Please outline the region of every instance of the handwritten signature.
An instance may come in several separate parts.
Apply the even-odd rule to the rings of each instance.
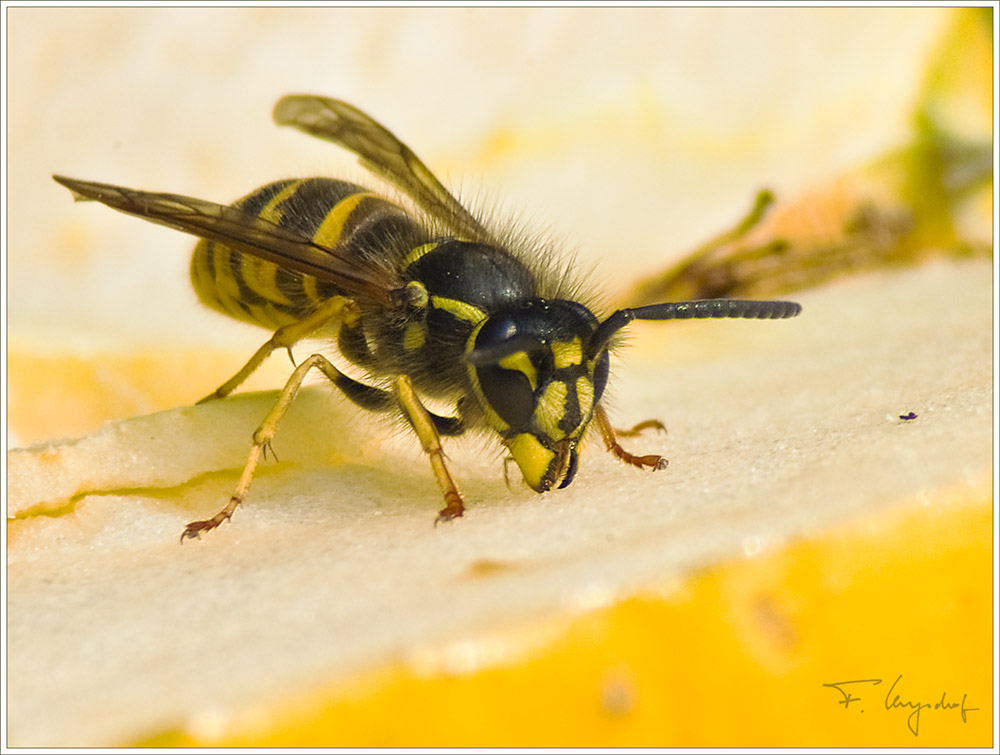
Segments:
[[[967,714],[980,709],[966,707],[967,694],[963,694],[960,703],[947,701],[946,692],[942,692],[939,700],[933,703],[902,699],[902,694],[896,694],[897,687],[903,678],[901,673],[890,686],[884,698],[884,707],[887,711],[899,708],[912,710],[906,720],[907,727],[914,736],[919,736],[920,717],[921,711],[928,709],[939,710],[959,709],[963,723],[967,723]],[[875,678],[853,680],[834,683],[829,683],[822,685],[837,690],[843,697],[837,702],[848,709],[852,703],[861,701],[862,697],[851,694],[859,688],[850,685],[880,685],[884,680]],[[865,712],[859,705],[860,712]]]

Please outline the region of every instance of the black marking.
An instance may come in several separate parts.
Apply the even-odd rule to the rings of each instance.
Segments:
[[[438,415],[429,411],[428,413],[439,435],[446,436],[458,436],[464,434],[466,428],[463,420],[459,417],[451,417]]]
[[[462,301],[488,313],[511,306],[536,293],[536,281],[531,272],[516,258],[508,252],[497,247],[443,238],[436,247],[413,262],[405,271],[408,276],[423,283],[430,295]]]
[[[386,412],[394,410],[397,406],[395,398],[391,393],[355,380],[342,373],[338,372],[337,378],[333,381],[335,386],[350,400],[361,408],[376,412]]]
[[[338,338],[338,349],[348,360],[362,367],[368,368],[374,366],[374,356],[370,350],[362,322],[352,326],[341,327]]]
[[[561,380],[566,385],[567,391],[563,409],[563,414],[557,422],[557,427],[568,435],[578,428],[582,420],[576,386],[576,378],[569,380]],[[577,377],[580,377],[579,368],[577,368]]]

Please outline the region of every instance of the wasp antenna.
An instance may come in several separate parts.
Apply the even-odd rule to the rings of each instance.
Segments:
[[[767,300],[748,300],[708,299],[683,302],[671,302],[640,307],[629,310],[633,315],[633,319],[646,320],[728,318],[763,319],[782,319],[799,315],[802,306],[795,302]]]
[[[92,193],[88,193],[84,190],[95,185],[91,182],[81,181],[58,175],[53,175],[52,178],[58,183],[70,190],[73,196],[74,201],[91,201],[96,198]]]
[[[742,318],[749,319],[783,319],[797,316],[803,308],[796,302],[773,300],[747,300],[709,299],[680,302],[670,302],[619,310],[602,322],[594,332],[588,343],[588,358],[594,358],[608,343],[614,334],[634,320],[646,320],[653,321],[677,319]]]

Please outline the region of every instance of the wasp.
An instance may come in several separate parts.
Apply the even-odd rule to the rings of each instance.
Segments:
[[[463,515],[464,501],[447,467],[440,438],[481,429],[495,434],[531,489],[539,493],[568,486],[576,476],[581,443],[594,426],[609,452],[628,465],[660,471],[668,463],[660,455],[632,455],[619,444],[616,431],[601,403],[610,372],[609,353],[620,330],[634,320],[701,318],[787,318],[799,314],[801,306],[787,301],[697,300],[619,309],[603,319],[569,293],[566,281],[542,250],[468,211],[400,139],[365,113],[345,102],[320,96],[289,95],[277,101],[273,119],[354,152],[363,166],[401,193],[395,200],[350,182],[322,177],[283,180],[267,184],[228,206],[185,196],[52,176],[79,200],[96,200],[111,208],[200,237],[191,259],[191,280],[201,302],[223,314],[272,330],[271,337],[238,372],[202,401],[221,399],[235,390],[275,349],[288,349],[305,338],[335,339],[338,353],[367,376],[363,381],[349,376],[318,352],[298,364],[253,437],[250,454],[234,493],[223,509],[209,519],[188,524],[180,539],[197,537],[227,521],[245,499],[259,458],[269,449],[277,427],[310,370],[318,370],[350,401],[371,412],[396,413],[411,427],[428,458],[445,503],[434,523]],[[441,400],[455,412],[442,416],[425,408],[424,399]]]

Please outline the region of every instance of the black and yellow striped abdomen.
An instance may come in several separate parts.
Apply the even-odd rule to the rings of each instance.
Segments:
[[[426,233],[401,207],[355,184],[328,178],[286,179],[266,185],[233,203],[250,213],[307,236],[321,246],[335,248],[340,257],[356,257],[392,267],[413,248],[427,241]],[[332,296],[345,293],[337,287],[254,256],[234,252],[222,244],[203,240],[196,245],[191,262],[192,283],[201,301],[209,307],[240,320],[274,330],[300,320]]]

